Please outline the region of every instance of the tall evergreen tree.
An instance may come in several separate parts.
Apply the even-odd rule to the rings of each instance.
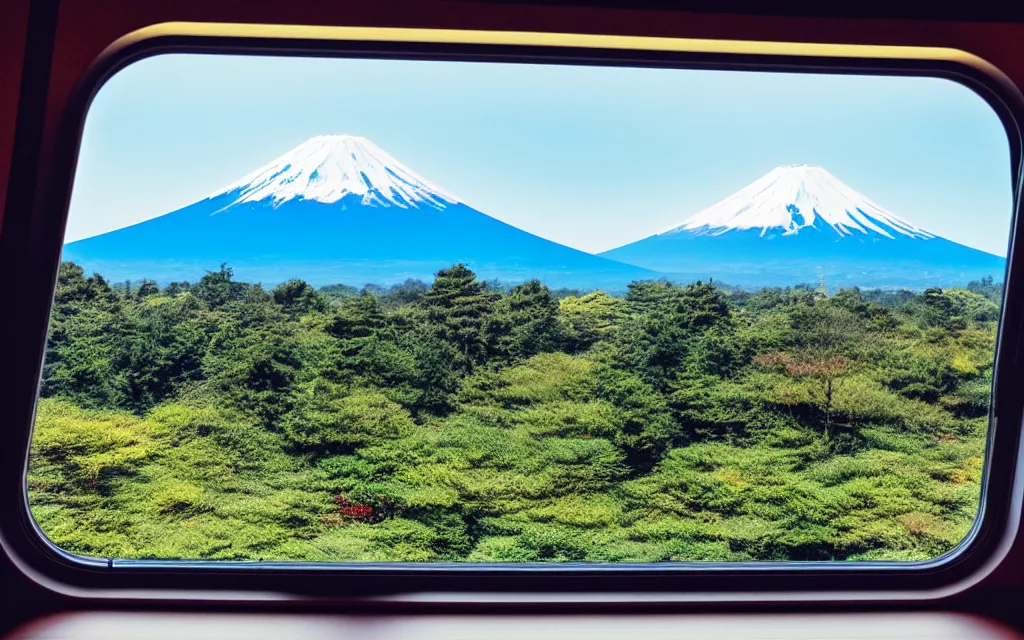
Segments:
[[[165,294],[172,297],[177,296],[185,292],[190,290],[191,286],[189,282],[185,281],[186,282],[171,282],[164,290]]]
[[[57,395],[71,398],[85,407],[127,408],[128,351],[126,338],[130,333],[124,312],[123,301],[98,273],[86,278],[81,267],[66,261],[60,265],[45,357],[41,395],[45,397]]]
[[[620,298],[612,297],[602,291],[596,291],[579,297],[571,295],[560,300],[560,320],[562,324],[566,347],[571,352],[584,351],[603,338],[611,334],[621,323],[625,317],[625,302]]]
[[[560,346],[562,333],[558,320],[558,305],[548,288],[537,280],[531,280],[514,288],[496,304],[495,312],[488,320],[485,327],[489,351],[495,357],[508,361],[524,359],[543,352],[553,351]]]
[[[141,300],[149,296],[155,295],[159,293],[159,288],[155,281],[143,279],[141,284],[134,294],[137,300]]]
[[[191,288],[193,294],[212,308],[216,308],[224,305],[231,301],[242,299],[249,287],[244,283],[233,281],[233,270],[227,266],[227,263],[222,263],[218,271],[206,273],[196,285]]]
[[[217,314],[219,327],[212,335],[202,365],[203,374],[209,382],[212,390],[263,422],[266,427],[276,428],[276,421],[289,408],[291,387],[302,364],[297,341],[294,334],[295,327],[281,311],[272,304],[270,298],[265,295],[233,303]]]
[[[714,353],[721,346],[727,346],[732,342],[731,335],[734,323],[727,299],[724,293],[713,285],[699,282],[683,287],[661,282],[631,284],[626,300],[627,306],[633,313],[616,337],[622,363],[627,367],[644,374],[647,380],[661,389],[667,388],[676,377],[693,373],[721,373],[717,371],[693,371],[716,367],[723,367],[732,356],[728,352]],[[726,335],[717,338],[705,337],[709,332]]]
[[[370,359],[385,325],[384,316],[376,298],[368,293],[364,293],[357,297],[343,300],[338,306],[327,328],[327,332],[337,340],[330,350],[327,378],[337,381],[351,381],[353,377],[368,368]]]
[[[172,299],[162,299],[160,304],[131,304],[126,312],[131,333],[122,339],[128,358],[127,382],[130,407],[135,411],[142,412],[172,396],[186,384],[202,380],[202,361],[211,337],[217,328],[210,312],[206,310],[202,303],[192,296],[182,296]],[[153,282],[143,283],[140,291]]]
[[[327,308],[327,304],[323,297],[318,294],[312,286],[300,279],[292,279],[275,287],[271,293],[275,302],[283,306],[288,312],[296,315],[306,313],[312,310],[325,311]]]
[[[483,326],[492,313],[499,294],[486,290],[476,278],[476,274],[461,263],[450,268],[439,271],[431,288],[425,295],[424,299],[428,312],[428,319],[436,325],[441,336],[456,348],[458,355],[458,365],[469,372],[483,360],[486,354],[486,344]]]

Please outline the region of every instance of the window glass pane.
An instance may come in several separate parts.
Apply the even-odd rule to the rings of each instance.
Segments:
[[[964,540],[978,512],[994,354],[1011,212],[1010,150],[999,119],[975,93],[951,81],[926,78],[440,62],[167,55],[132,64],[102,87],[87,117],[53,311],[28,477],[31,510],[46,536],[64,550],[92,557],[167,559],[444,562],[909,561],[937,557]]]

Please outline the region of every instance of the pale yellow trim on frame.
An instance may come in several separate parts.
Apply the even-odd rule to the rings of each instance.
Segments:
[[[1015,102],[1015,110],[1024,112],[1024,95],[1014,81],[997,67],[976,55],[954,48],[936,47],[730,40],[508,31],[329,26],[194,22],[167,22],[148,26],[126,34],[107,47],[96,62],[115,55],[125,47],[150,39],[168,36],[193,36],[223,39],[306,40],[342,43],[346,41],[449,44],[472,44],[498,46],[528,46],[730,55],[751,55],[817,58],[908,61],[913,62],[949,62],[969,67],[987,76],[1002,87],[1005,98]]]
[[[711,54],[751,54],[777,56],[846,58],[955,62],[971,67],[986,74],[1020,97],[1020,92],[1015,83],[994,65],[973,54],[954,48],[930,47],[700,39],[537,32],[328,26],[187,22],[168,22],[145,27],[125,35],[110,45],[101,57],[111,54],[130,44],[162,36],[198,36],[216,38],[258,38],[270,40],[291,40],[399,42],[446,44],[477,44],[501,46],[532,46]]]
[[[311,40],[326,42],[409,42],[439,44],[477,44],[497,46],[532,46],[687,53],[748,54],[802,57],[853,58],[880,60],[934,61],[954,62],[982,73],[1004,88],[1006,96],[1017,102],[1017,108],[1024,111],[1024,95],[1012,79],[986,60],[972,53],[955,48],[861,44],[839,44],[745,40],[719,40],[688,38],[659,38],[644,36],[616,36],[535,32],[464,30],[446,29],[408,29],[373,27],[335,27],[288,25],[257,25],[230,23],[181,23],[159,23],[127,34],[104,49],[98,59],[114,55],[127,46],[155,38],[170,36],[195,36],[220,39]]]
[[[134,40],[173,35],[278,39],[306,39],[326,41],[358,41],[568,47],[703,53],[846,57],[929,60],[959,60],[975,57],[962,51],[950,48],[800,43],[576,34],[565,33],[399,28],[312,26],[223,23],[168,22],[146,27],[125,36]]]

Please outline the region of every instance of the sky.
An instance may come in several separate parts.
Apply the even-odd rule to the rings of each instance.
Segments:
[[[365,136],[412,169],[480,211],[539,236],[588,252],[604,251],[672,228],[780,165],[807,163],[821,166],[880,205],[930,231],[969,246],[1005,256],[1012,210],[1009,146],[997,114],[974,92],[947,79],[445,62],[171,54],[142,60],[119,72],[100,89],[86,117],[65,241],[90,237],[162,215],[206,197],[317,134],[342,133]]]

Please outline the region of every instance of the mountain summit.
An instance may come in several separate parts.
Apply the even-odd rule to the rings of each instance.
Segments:
[[[460,203],[459,199],[406,167],[393,157],[364,137],[348,135],[322,135],[310,139],[275,160],[222,189],[214,196],[229,193],[237,194],[236,202],[256,202],[269,199],[276,205],[296,199],[326,203],[335,203],[350,195],[358,196],[363,205],[407,208],[425,206],[440,208]]]
[[[316,136],[206,198],[184,208],[132,226],[64,245],[64,257],[113,281],[149,279],[165,284],[174,281],[195,281],[227,261],[240,279],[272,285],[297,277],[317,286],[339,283],[360,286],[367,283],[386,285],[413,278],[431,281],[438,270],[462,262],[485,278],[517,283],[536,277],[550,286],[621,289],[634,280],[655,278],[659,275],[645,269],[588,254],[525,232],[476,210],[406,166],[367,139],[348,135]]]
[[[778,167],[724,200],[694,215],[667,233],[688,232],[697,234],[718,235],[734,230],[759,229],[762,236],[778,233],[785,235],[796,234],[808,226],[820,231],[829,229],[840,236],[879,234],[891,239],[900,236],[929,240],[935,236],[876,204],[844,183],[821,167],[803,164]]]
[[[739,191],[663,233],[604,252],[601,256],[663,272],[681,280],[713,277],[731,284],[749,286],[781,286],[816,282],[823,276],[828,286],[910,287],[962,285],[988,274],[999,278],[1005,269],[1005,259],[937,236],[888,210],[839,180],[822,167],[801,164],[777,167]]]

